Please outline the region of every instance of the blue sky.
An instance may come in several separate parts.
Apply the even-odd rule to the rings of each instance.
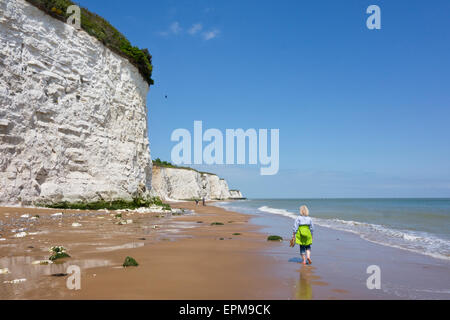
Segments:
[[[234,1],[158,1],[80,0],[80,4],[104,17],[129,38],[133,45],[148,48],[153,56],[155,86],[151,87],[148,97],[149,119],[149,134],[152,158],[170,159],[171,150],[175,143],[170,141],[171,132],[179,127],[193,130],[193,120],[202,120],[205,128],[231,129],[240,128],[280,128],[280,171],[275,176],[260,176],[258,166],[200,166],[204,170],[215,172],[227,179],[231,187],[241,189],[247,197],[450,197],[450,23],[450,1],[368,1],[358,0],[336,1]],[[366,29],[366,8],[372,4],[380,5],[382,30]]]

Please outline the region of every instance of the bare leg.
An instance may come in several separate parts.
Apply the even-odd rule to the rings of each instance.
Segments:
[[[306,264],[305,255],[304,254],[300,255],[302,256],[302,264]]]
[[[308,263],[311,264],[312,264],[311,257],[310,259],[311,251],[312,250],[306,250],[306,254]]]

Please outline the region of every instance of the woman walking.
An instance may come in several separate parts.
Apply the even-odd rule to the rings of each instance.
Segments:
[[[309,216],[309,211],[306,205],[302,205],[300,208],[300,215],[295,220],[293,231],[293,239],[296,243],[300,245],[300,253],[302,257],[302,264],[311,264],[311,247],[313,238],[314,226],[312,220]]]

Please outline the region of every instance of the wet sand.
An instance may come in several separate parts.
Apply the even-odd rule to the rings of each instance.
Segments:
[[[280,279],[284,277],[288,287],[293,289],[293,297],[307,296],[313,299],[450,299],[450,261],[436,258],[414,252],[378,244],[363,239],[357,234],[336,230],[316,225],[312,251],[313,265],[302,268],[298,268],[299,256],[299,247],[291,248],[282,245],[274,250],[268,249],[266,253],[283,265],[284,275],[279,275]],[[293,223],[291,218],[278,215],[255,213],[249,221],[253,224],[261,226],[260,232],[278,234],[284,238],[290,237]],[[367,286],[367,279],[371,276],[367,272],[367,268],[374,265],[380,267],[381,288],[369,290]]]

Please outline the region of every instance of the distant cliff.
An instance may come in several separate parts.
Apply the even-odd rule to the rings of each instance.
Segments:
[[[24,0],[0,0],[0,197],[0,204],[33,204],[41,202],[84,201],[123,199],[149,195],[151,187],[151,163],[147,127],[147,114],[146,99],[149,88],[149,79],[144,79],[137,68],[126,58],[112,51],[96,38],[81,30],[77,30],[63,22],[52,17]]]
[[[244,199],[244,197],[241,192],[240,190],[229,190],[230,194],[230,198],[235,199]]]
[[[241,192],[237,190],[230,191],[227,182],[214,174],[201,172],[191,169],[184,168],[164,167],[153,165],[152,174],[152,191],[153,195],[158,196],[164,200],[179,200],[200,199],[204,197],[207,200],[219,200],[243,198]]]

